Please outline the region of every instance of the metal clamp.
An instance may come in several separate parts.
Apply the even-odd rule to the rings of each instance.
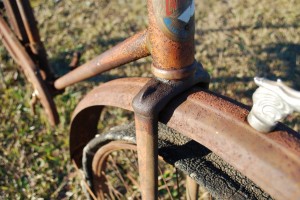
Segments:
[[[287,116],[295,111],[300,112],[300,92],[292,89],[287,86],[278,78],[277,82],[268,80],[267,79],[255,77],[254,80],[259,87],[253,95],[253,106],[251,111],[247,118],[250,125],[257,130],[261,132],[269,132],[273,130],[279,121],[283,120]]]

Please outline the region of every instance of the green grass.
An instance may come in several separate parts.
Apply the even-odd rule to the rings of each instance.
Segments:
[[[67,88],[65,92],[55,98],[61,121],[59,126],[52,128],[47,124],[47,120],[40,108],[36,116],[32,115],[29,102],[32,91],[24,77],[16,65],[10,58],[3,46],[0,45],[0,106],[0,199],[85,199],[79,186],[80,182],[70,161],[68,149],[68,134],[71,115],[76,105],[84,95],[94,87],[102,82],[125,76],[150,76],[150,59],[144,59],[111,71],[100,76]],[[272,79],[281,78],[294,88],[300,90],[300,2],[293,0],[268,0],[222,1],[213,0],[209,1],[197,1],[196,20],[196,57],[210,73],[212,77],[211,89],[247,104],[252,105],[251,96],[256,87],[252,80],[254,76],[264,76]],[[78,0],[62,1],[48,1],[36,0],[32,2],[39,25],[41,37],[46,47],[50,63],[57,74],[61,75],[67,71],[66,67],[74,51],[81,51],[83,55],[81,61],[83,63],[128,37],[136,32],[145,28],[147,24],[146,7],[145,1],[135,0],[96,0],[82,1]],[[129,117],[120,111],[113,111],[107,110],[109,116],[115,116],[116,120],[107,122],[99,127],[117,123],[121,123]],[[288,117],[287,124],[299,132],[299,114]]]

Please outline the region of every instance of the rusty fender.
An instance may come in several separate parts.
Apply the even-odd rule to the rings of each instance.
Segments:
[[[298,133],[288,128],[283,125],[279,125],[274,131],[268,134],[259,133],[249,126],[245,120],[249,112],[245,106],[225,97],[217,95],[209,91],[195,87],[176,98],[160,113],[160,121],[166,124],[170,127],[195,140],[211,150],[233,166],[242,173],[252,180],[259,186],[266,189],[267,192],[276,199],[300,199],[300,137]],[[132,111],[132,100],[141,89],[150,79],[144,78],[125,78],[112,81],[101,85],[90,92],[79,104],[74,113],[71,125],[70,142],[70,152],[72,158],[79,167],[81,166],[81,159],[82,149],[90,139],[92,139],[97,132],[97,126],[101,110],[103,106],[112,106],[121,108]]]

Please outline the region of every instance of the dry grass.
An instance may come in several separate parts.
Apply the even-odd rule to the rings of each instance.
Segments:
[[[248,0],[242,1],[234,0],[212,1],[197,1],[196,58],[201,61],[212,77],[211,89],[247,104],[251,105],[251,95],[256,87],[252,80],[254,76],[264,76],[272,79],[281,78],[295,88],[300,89],[300,2],[295,0]],[[29,99],[32,91],[23,76],[9,57],[3,46],[0,46],[0,96],[1,111],[0,116],[0,198],[7,199],[84,199],[79,185],[79,181],[74,175],[74,169],[70,163],[68,151],[68,128],[71,114],[79,100],[93,87],[105,81],[126,76],[149,76],[150,59],[144,59],[66,89],[65,93],[55,98],[62,124],[55,128],[49,127],[42,112],[35,116],[30,113]],[[146,27],[147,22],[145,1],[135,0],[93,0],[83,1],[77,0],[59,1],[36,0],[32,1],[39,24],[41,36],[45,44],[50,62],[57,74],[66,73],[66,66],[73,52],[78,50],[83,52],[82,63],[100,53],[138,31]],[[292,115],[286,122],[299,132],[299,115]],[[107,111],[109,115],[116,117],[116,123],[122,122],[128,116],[119,111]]]

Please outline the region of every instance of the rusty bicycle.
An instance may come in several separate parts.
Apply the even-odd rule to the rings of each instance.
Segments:
[[[149,24],[147,29],[138,33],[95,58],[58,79],[54,76],[47,62],[46,52],[40,39],[31,7],[28,0],[3,0],[6,16],[0,16],[0,34],[3,43],[16,63],[21,66],[28,80],[32,83],[34,90],[33,96],[40,100],[52,125],[58,124],[58,115],[52,97],[70,85],[133,61],[149,56],[153,59],[151,68],[154,78],[124,78],[108,82],[97,87],[87,94],[74,111],[70,133],[70,154],[83,179],[89,197],[93,199],[144,199],[173,198],[173,188],[180,188],[178,180],[156,180],[167,162],[185,174],[184,182],[186,190],[182,196],[187,199],[198,199],[198,185],[204,186],[214,198],[225,199],[300,199],[300,147],[299,134],[278,121],[293,111],[299,111],[299,92],[292,90],[279,81],[275,82],[258,78],[254,79],[260,87],[255,94],[254,106],[250,113],[248,107],[227,97],[208,91],[210,77],[203,66],[195,58],[195,36],[195,1],[147,0]],[[117,107],[134,112],[134,123],[118,126],[104,133],[98,133],[97,126],[103,108],[108,106]]]

